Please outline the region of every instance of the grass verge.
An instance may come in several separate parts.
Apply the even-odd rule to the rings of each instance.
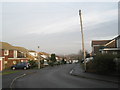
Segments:
[[[20,71],[13,71],[9,70],[11,71],[4,71],[0,73],[0,75],[5,75],[15,73]]]

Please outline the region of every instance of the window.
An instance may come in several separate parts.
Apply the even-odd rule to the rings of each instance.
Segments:
[[[16,61],[13,61],[13,64],[16,64]]]
[[[21,60],[22,63],[24,60]]]
[[[7,64],[7,61],[4,61],[4,64]]]
[[[8,55],[9,53],[9,51],[8,50],[4,50],[4,55]]]

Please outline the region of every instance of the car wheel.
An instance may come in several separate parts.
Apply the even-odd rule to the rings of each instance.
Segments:
[[[28,67],[24,67],[24,70],[28,69],[26,68]]]
[[[12,67],[12,70],[15,70],[15,67]]]

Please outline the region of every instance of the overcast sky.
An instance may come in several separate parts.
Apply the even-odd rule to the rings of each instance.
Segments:
[[[18,46],[24,47],[31,50],[38,50],[36,46],[40,46],[40,47],[39,51],[48,52],[48,53],[65,54],[78,53],[78,51],[82,48],[81,43],[81,34],[80,29],[79,14],[78,12],[80,8],[82,11],[83,27],[84,31],[85,43],[85,49],[90,52],[91,50],[91,40],[111,39],[118,35],[118,3],[116,2],[37,2],[13,2],[7,3],[9,2],[5,2],[3,3],[2,4],[2,12],[0,11],[2,15],[2,26],[2,38],[0,37],[1,38],[3,42],[7,42],[13,45]]]

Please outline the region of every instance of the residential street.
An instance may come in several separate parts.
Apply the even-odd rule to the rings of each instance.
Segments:
[[[93,89],[91,90],[98,89],[109,89],[107,90],[113,89],[120,90],[120,29],[119,20],[120,12],[119,14],[120,6],[120,2],[112,0],[105,0],[108,2],[102,2],[90,0],[87,2],[82,2],[79,0],[67,0],[63,1],[59,0],[1,0],[0,5],[0,12],[1,30],[2,33],[0,39],[0,78],[1,82],[0,89],[4,90],[23,89],[81,89]]]
[[[39,70],[38,69],[36,73],[27,75],[23,77],[16,80],[13,86],[16,88],[118,88],[118,85],[114,83],[111,83],[103,81],[89,79],[83,78],[78,77],[70,75],[70,73],[69,73],[73,67],[77,64],[65,64],[67,65],[62,65],[51,67],[47,67]]]
[[[2,88],[10,88],[10,83],[11,85],[12,80],[18,76],[19,76],[25,73],[32,73],[33,72],[34,74],[35,70],[31,70],[33,69],[29,70],[18,70],[16,71],[20,71],[15,73],[4,75],[2,75]]]

